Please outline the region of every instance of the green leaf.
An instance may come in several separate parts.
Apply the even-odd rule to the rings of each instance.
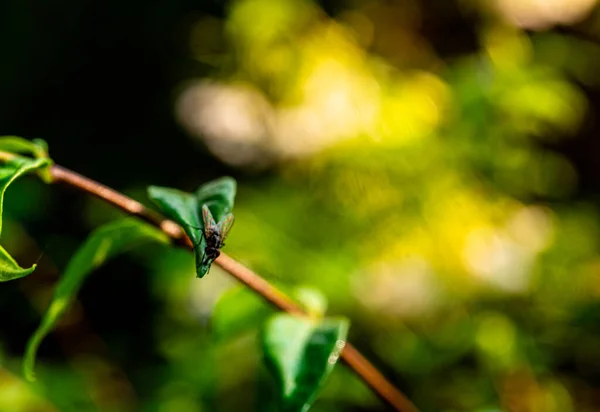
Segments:
[[[12,280],[20,278],[28,275],[35,270],[36,266],[35,263],[32,267],[24,269],[20,267],[17,263],[6,251],[1,245],[0,247],[0,282]]]
[[[223,219],[226,215],[232,211],[235,199],[237,187],[236,181],[232,178],[228,177],[223,177],[207,183],[201,186],[195,191],[195,195],[198,200],[200,207],[204,204],[208,206],[216,222],[218,222]]]
[[[311,317],[323,317],[327,309],[328,302],[326,296],[319,290],[311,287],[303,286],[295,288],[293,295],[302,305]]]
[[[32,156],[36,159],[46,159],[48,162],[41,168],[37,171],[39,176],[45,183],[52,183],[52,177],[49,166],[53,163],[49,157],[47,144],[44,140],[40,139],[27,140],[16,136],[4,136],[0,138],[0,151],[9,152],[15,154],[23,154]]]
[[[10,152],[16,154],[25,154],[30,155],[37,159],[48,159],[48,147],[46,142],[41,139],[34,139],[31,141],[15,136],[4,136],[0,138],[0,151]]]
[[[15,158],[6,161],[0,165],[0,235],[2,230],[2,220],[4,195],[9,185],[19,177],[26,173],[39,170],[48,166],[51,162],[47,159],[39,159],[35,160],[24,158]],[[36,265],[25,269],[20,267],[16,262],[4,249],[0,247],[0,281],[7,281],[17,279],[28,275],[34,271]]]
[[[196,262],[196,274],[201,279],[209,270],[213,260],[205,264],[202,260],[203,253],[206,247],[206,240],[204,236],[204,224],[201,211],[203,204],[207,205],[217,223],[232,211],[236,192],[236,183],[234,179],[229,177],[224,177],[207,183],[201,186],[192,194],[171,188],[152,186],[148,187],[148,196],[161,210],[166,216],[181,225],[195,246],[194,250]]]
[[[83,282],[88,274],[108,260],[128,249],[155,241],[168,244],[168,237],[158,229],[134,219],[126,219],[109,223],[96,229],[76,252],[69,262],[57,286],[51,302],[42,319],[41,323],[28,342],[24,363],[24,373],[28,380],[35,380],[33,371],[36,353],[39,346],[44,338],[54,327],[59,319],[73,300]]]
[[[274,309],[255,293],[243,287],[234,287],[223,293],[218,300],[214,308],[211,318],[211,327],[214,337],[218,340],[225,340],[234,337],[250,330],[258,330],[268,317],[274,313]]]
[[[348,320],[343,318],[327,318],[319,320],[285,314],[279,314],[274,316],[267,322],[263,337],[263,344],[266,364],[275,378],[280,390],[282,411],[289,412],[307,411],[310,407],[323,383],[332,370],[340,355],[345,345],[349,324]]]
[[[203,238],[201,231],[195,230],[189,230],[191,226],[198,228],[203,228],[203,223],[201,215],[198,211],[199,207],[197,198],[192,194],[175,189],[155,186],[148,187],[148,196],[161,210],[165,215],[183,227],[186,233],[195,244]]]

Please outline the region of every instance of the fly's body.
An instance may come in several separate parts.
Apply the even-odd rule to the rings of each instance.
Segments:
[[[220,250],[225,244],[222,242],[220,230],[218,226],[215,225],[210,227],[205,225],[205,231],[204,233],[206,241],[206,246],[204,251],[206,260],[213,260],[217,258],[220,254]]]
[[[204,224],[204,235],[206,242],[206,246],[203,253],[203,258],[198,262],[204,265],[208,264],[220,256],[220,250],[224,245],[224,241],[228,234],[233,224],[234,216],[229,213],[220,221],[216,223],[207,205],[202,205],[202,216]]]

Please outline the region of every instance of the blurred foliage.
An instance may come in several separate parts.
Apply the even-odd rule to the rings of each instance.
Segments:
[[[263,334],[263,346],[265,354],[265,363],[275,377],[280,395],[279,408],[283,411],[308,411],[315,399],[320,389],[335,366],[346,343],[349,324],[348,319],[340,318],[310,319],[287,314],[278,314],[271,317],[266,323]]]
[[[445,2],[432,0],[372,1],[244,0],[200,3],[183,1],[79,3],[67,2],[33,13],[24,1],[3,2],[8,34],[0,37],[3,46],[1,133],[46,138],[56,161],[141,199],[145,184],[161,184],[188,190],[219,175],[230,174],[239,180],[234,227],[225,251],[286,290],[306,284],[327,296],[329,314],[343,314],[352,320],[349,338],[424,411],[594,411],[600,409],[600,232],[597,121],[600,98],[600,11],[594,0]],[[233,281],[216,268],[199,282],[192,257],[187,252],[149,247],[130,258],[119,258],[91,277],[60,328],[40,348],[38,382],[27,386],[18,376],[24,342],[40,321],[36,311],[46,307],[58,274],[89,230],[115,215],[96,200],[18,181],[6,200],[6,217],[20,221],[5,226],[1,242],[24,265],[42,257],[33,276],[0,287],[0,405],[23,405],[22,410],[200,411],[275,410],[275,390],[263,367],[256,338],[260,324],[270,310],[261,302],[233,289]],[[347,369],[336,368],[311,410],[384,410],[384,405]]]
[[[97,228],[82,245],[73,256],[66,267],[64,273],[56,287],[53,298],[45,312],[40,324],[28,342],[26,353],[24,359],[24,375],[31,381],[35,380],[34,366],[37,351],[44,338],[51,332],[72,303],[86,278],[92,271],[120,253],[132,248],[144,246],[152,242],[161,242],[168,245],[169,240],[165,234],[156,228],[134,218],[115,221]]]

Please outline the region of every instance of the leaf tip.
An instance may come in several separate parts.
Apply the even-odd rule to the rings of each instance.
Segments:
[[[27,348],[23,363],[23,374],[26,380],[30,382],[36,381],[36,376],[34,371],[36,352],[36,345],[32,345],[32,341],[30,341]]]
[[[25,379],[29,382],[35,382],[37,379],[35,374],[33,371],[25,370],[24,373]]]

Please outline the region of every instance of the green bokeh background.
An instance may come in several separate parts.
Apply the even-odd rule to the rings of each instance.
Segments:
[[[149,184],[192,190],[205,181],[227,174],[239,180],[234,223],[225,251],[292,294],[297,286],[317,289],[328,299],[328,313],[351,319],[350,340],[424,411],[595,411],[600,409],[600,231],[599,203],[600,9],[593,1],[556,1],[544,8],[531,1],[311,1],[297,0],[44,2],[5,0],[0,1],[0,134],[45,139],[56,162],[149,204],[144,192]],[[29,277],[0,285],[0,411],[273,411],[275,390],[261,361],[257,332],[269,309],[215,267],[203,280],[195,279],[193,258],[187,252],[156,246],[116,259],[90,276],[63,325],[40,346],[36,384],[24,382],[19,367],[27,339],[38,324],[58,277],[80,242],[93,228],[122,214],[67,187],[49,186],[27,177],[8,189],[2,243],[24,268],[39,260],[38,270]],[[313,411],[385,411],[384,405],[344,366],[335,368]],[[310,288],[299,294],[319,299]]]

